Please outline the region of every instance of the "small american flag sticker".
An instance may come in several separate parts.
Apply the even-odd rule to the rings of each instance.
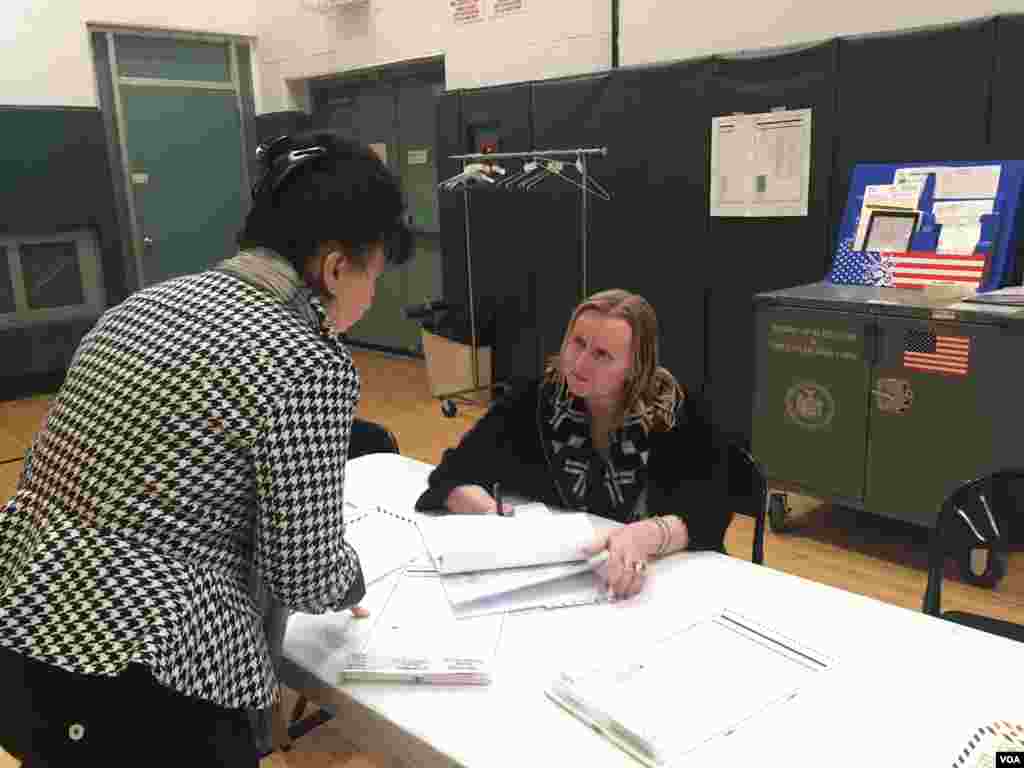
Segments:
[[[971,340],[967,337],[938,335],[929,331],[911,330],[906,333],[903,361],[904,367],[912,370],[960,376],[964,376],[968,374]]]

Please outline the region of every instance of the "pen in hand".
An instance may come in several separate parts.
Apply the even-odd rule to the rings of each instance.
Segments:
[[[496,511],[499,516],[502,516],[504,514],[502,506],[500,483],[496,481],[493,486],[493,495],[495,499],[496,503]]]

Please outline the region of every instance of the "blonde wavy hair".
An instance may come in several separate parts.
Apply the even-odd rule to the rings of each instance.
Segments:
[[[632,360],[625,384],[622,413],[624,417],[639,415],[646,432],[666,431],[674,427],[678,405],[685,399],[685,392],[670,372],[659,365],[658,329],[657,316],[652,306],[641,296],[622,289],[612,289],[595,293],[577,306],[573,313],[562,342],[560,353],[549,358],[545,370],[545,381],[558,384],[560,396],[568,390],[561,360],[577,320],[585,311],[595,311],[609,317],[620,317],[627,321],[632,331]]]

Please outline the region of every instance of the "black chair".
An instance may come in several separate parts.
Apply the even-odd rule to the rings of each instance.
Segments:
[[[374,422],[354,417],[350,432],[350,439],[347,456],[349,460],[374,453],[400,453],[396,436],[387,428]],[[290,743],[307,734],[315,728],[331,720],[334,715],[329,710],[322,708],[308,717],[303,717],[309,703],[306,697],[300,695],[295,704],[287,729],[288,743],[282,746],[283,751],[290,749]],[[283,632],[279,641],[283,643]]]
[[[752,516],[755,522],[751,561],[756,564],[764,564],[764,544],[767,508],[769,497],[766,477],[760,464],[749,451],[735,443],[728,443],[727,448],[728,492],[734,511]]]
[[[375,453],[400,453],[397,440],[389,429],[377,423],[357,418],[354,418],[351,428],[348,452],[348,459],[353,459],[362,456]]]
[[[1009,513],[1006,508],[1015,504],[1009,486],[1024,479],[1024,469],[1003,469],[962,484],[948,495],[940,507],[936,525],[930,536],[928,580],[923,603],[924,613],[1024,643],[1024,625],[962,611],[941,612],[941,593],[947,556],[953,555],[958,561],[963,580],[979,586],[993,586],[1005,575],[1007,563],[1006,545]]]
[[[735,435],[726,433],[713,419],[711,404],[703,391],[692,391],[684,385],[684,390],[688,404],[689,416],[698,424],[702,424],[708,432],[710,441],[720,456],[724,453],[726,489],[733,511],[754,517],[755,523],[751,560],[754,564],[764,565],[764,543],[768,510],[770,499],[767,478],[760,463],[744,446]]]

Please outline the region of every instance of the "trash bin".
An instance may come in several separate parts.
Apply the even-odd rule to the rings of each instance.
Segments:
[[[424,354],[432,396],[444,400],[445,415],[454,415],[455,409],[453,398],[465,399],[467,395],[489,393],[494,384],[493,377],[494,310],[485,300],[476,309],[477,377],[473,375],[473,335],[470,314],[466,305],[453,305],[443,301],[432,301],[405,308],[407,318],[419,321]]]

